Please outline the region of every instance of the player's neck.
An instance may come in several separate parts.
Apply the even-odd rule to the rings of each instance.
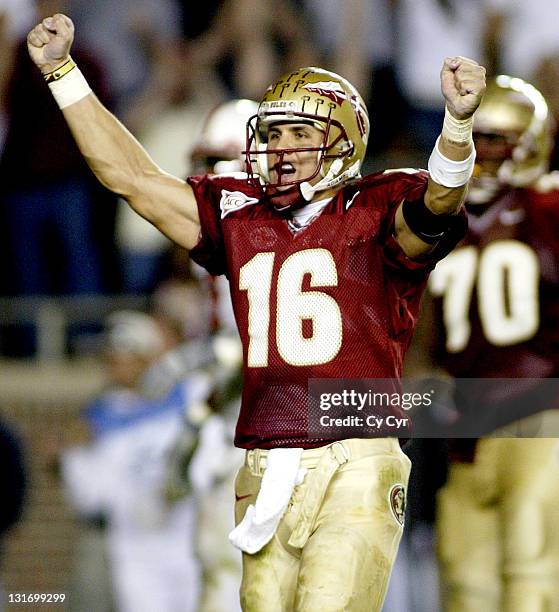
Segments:
[[[328,196],[320,199],[314,199],[309,203],[299,209],[296,210],[291,213],[294,221],[301,227],[310,223],[313,219],[319,215],[332,198],[332,196]]]

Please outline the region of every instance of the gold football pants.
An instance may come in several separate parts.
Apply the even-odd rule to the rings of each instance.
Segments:
[[[558,439],[552,438],[486,438],[479,441],[474,463],[455,463],[451,465],[447,483],[439,493],[437,513],[437,539],[443,591],[444,611],[450,612],[559,612],[559,466],[557,454]]]
[[[243,553],[243,576],[241,588],[241,605],[245,612],[373,612],[381,610],[402,533],[406,491],[411,463],[401,449],[397,439],[348,439],[324,447],[302,451],[301,467],[308,469],[303,483],[295,487],[287,510],[272,540],[260,551],[253,555]],[[242,519],[248,505],[255,502],[265,465],[266,451],[256,450],[247,452],[245,464],[236,478],[236,524]]]

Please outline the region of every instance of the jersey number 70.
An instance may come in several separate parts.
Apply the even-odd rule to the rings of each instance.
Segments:
[[[446,332],[446,348],[449,353],[458,353],[465,349],[471,336],[470,309],[475,287],[479,318],[485,338],[494,346],[507,346],[527,340],[534,336],[539,326],[539,291],[540,269],[538,257],[530,246],[516,240],[498,240],[481,249],[471,245],[456,249],[440,262],[430,276],[429,287],[432,294],[443,298],[443,316]]]

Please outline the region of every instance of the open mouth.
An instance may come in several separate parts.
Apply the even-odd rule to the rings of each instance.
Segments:
[[[292,163],[286,162],[281,163],[277,162],[279,163],[274,164],[273,169],[277,174],[278,176],[282,176],[295,174],[296,170]]]

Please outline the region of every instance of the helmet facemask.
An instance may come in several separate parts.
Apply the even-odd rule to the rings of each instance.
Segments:
[[[497,198],[500,193],[507,188],[508,182],[501,177],[502,168],[511,158],[518,143],[519,136],[518,132],[499,133],[490,131],[486,133],[478,129],[474,131],[473,137],[476,150],[476,161],[472,178],[468,188],[468,203],[473,205],[482,204],[488,204]]]

